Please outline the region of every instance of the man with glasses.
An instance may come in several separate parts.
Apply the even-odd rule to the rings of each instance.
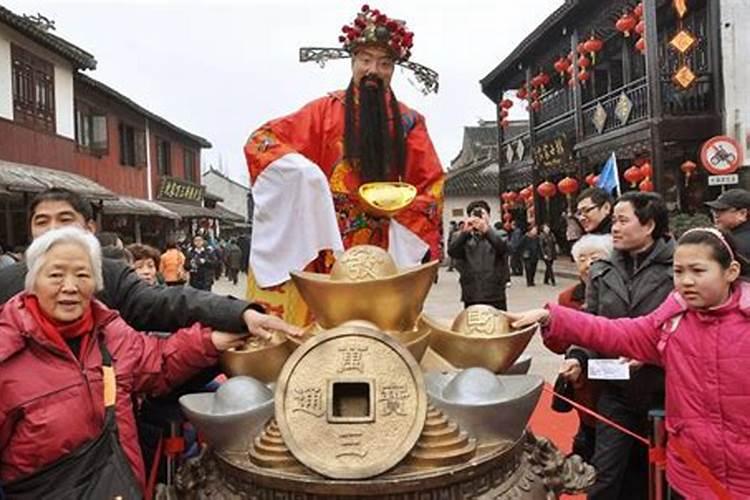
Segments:
[[[705,203],[711,209],[715,225],[721,229],[730,232],[734,238],[737,245],[738,250],[746,259],[750,259],[750,192],[744,189],[737,188],[728,190],[720,195],[716,200]]]
[[[311,321],[306,308],[289,279],[289,272],[305,270],[328,274],[335,260],[333,252],[364,244],[374,245],[388,250],[400,268],[419,265],[425,256],[432,261],[440,257],[443,188],[443,170],[427,131],[424,117],[397,100],[391,84],[396,66],[410,61],[413,34],[406,27],[405,23],[364,5],[352,23],[343,27],[339,39],[351,61],[351,79],[347,89],[334,92],[311,102],[295,113],[266,123],[251,135],[245,147],[255,206],[248,289],[248,296],[289,321],[301,325]],[[391,218],[375,216],[364,210],[359,195],[360,185],[378,181],[402,181],[417,188],[417,196],[413,203]]]
[[[583,230],[588,234],[609,234],[611,231],[611,216],[613,201],[611,195],[604,190],[598,187],[592,187],[585,190],[578,196],[577,203],[577,208],[575,215]]]

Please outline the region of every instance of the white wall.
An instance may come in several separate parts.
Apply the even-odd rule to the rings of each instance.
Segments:
[[[744,151],[744,166],[750,165],[748,146],[750,139],[750,92],[748,86],[750,79],[750,26],[750,9],[748,5],[748,0],[720,0],[721,20],[722,58],[724,89],[725,119],[725,129],[727,134],[739,142]]]
[[[12,91],[12,75],[10,42],[5,37],[2,31],[0,31],[0,117],[12,120],[13,114]]]
[[[61,66],[56,63],[54,67],[55,91],[55,107],[56,129],[57,134],[71,139],[75,139],[74,109],[73,73],[70,65]]]
[[[206,186],[208,191],[225,199],[219,203],[226,208],[242,216],[247,220],[248,215],[247,204],[247,196],[249,189],[234,183],[210,171],[203,176],[203,182]]]

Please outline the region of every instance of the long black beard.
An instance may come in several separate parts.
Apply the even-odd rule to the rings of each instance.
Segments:
[[[380,78],[370,76],[361,79],[359,86],[359,107],[355,103],[355,90],[353,81],[346,91],[345,113],[344,156],[351,164],[359,167],[361,179],[365,182],[382,181],[403,176],[405,159],[405,138],[398,101],[391,91],[390,102],[386,104],[386,95],[384,83]],[[390,106],[390,111],[394,124],[392,134],[389,125],[387,106]]]

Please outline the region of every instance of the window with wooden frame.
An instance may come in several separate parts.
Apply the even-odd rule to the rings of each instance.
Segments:
[[[54,66],[49,62],[12,43],[11,47],[14,120],[40,130],[53,133],[56,131],[55,118],[54,77]]]
[[[141,167],[146,165],[146,154],[145,135],[144,131],[128,124],[124,122],[120,122],[118,128],[120,151],[120,164],[128,166]]]
[[[184,165],[185,179],[191,182],[199,183],[198,176],[196,170],[196,155],[194,151],[190,149],[184,148]]]
[[[85,102],[76,99],[75,104],[75,132],[76,142],[79,149],[98,156],[102,156],[108,153],[108,141],[107,118],[104,112]]]
[[[157,171],[160,176],[171,176],[171,146],[170,142],[157,137],[156,142]]]

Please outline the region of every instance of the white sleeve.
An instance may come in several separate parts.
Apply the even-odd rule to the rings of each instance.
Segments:
[[[393,257],[397,267],[402,268],[412,267],[420,264],[425,255],[429,249],[429,245],[418,236],[403,225],[399,223],[394,219],[389,220],[389,246],[388,251]]]
[[[289,272],[302,270],[317,257],[320,250],[329,249],[343,252],[343,244],[339,230],[330,187],[327,179],[320,168],[301,154],[289,153],[269,164],[259,175],[252,187],[254,205],[250,267],[258,284],[262,287],[276,286],[290,279]]]

